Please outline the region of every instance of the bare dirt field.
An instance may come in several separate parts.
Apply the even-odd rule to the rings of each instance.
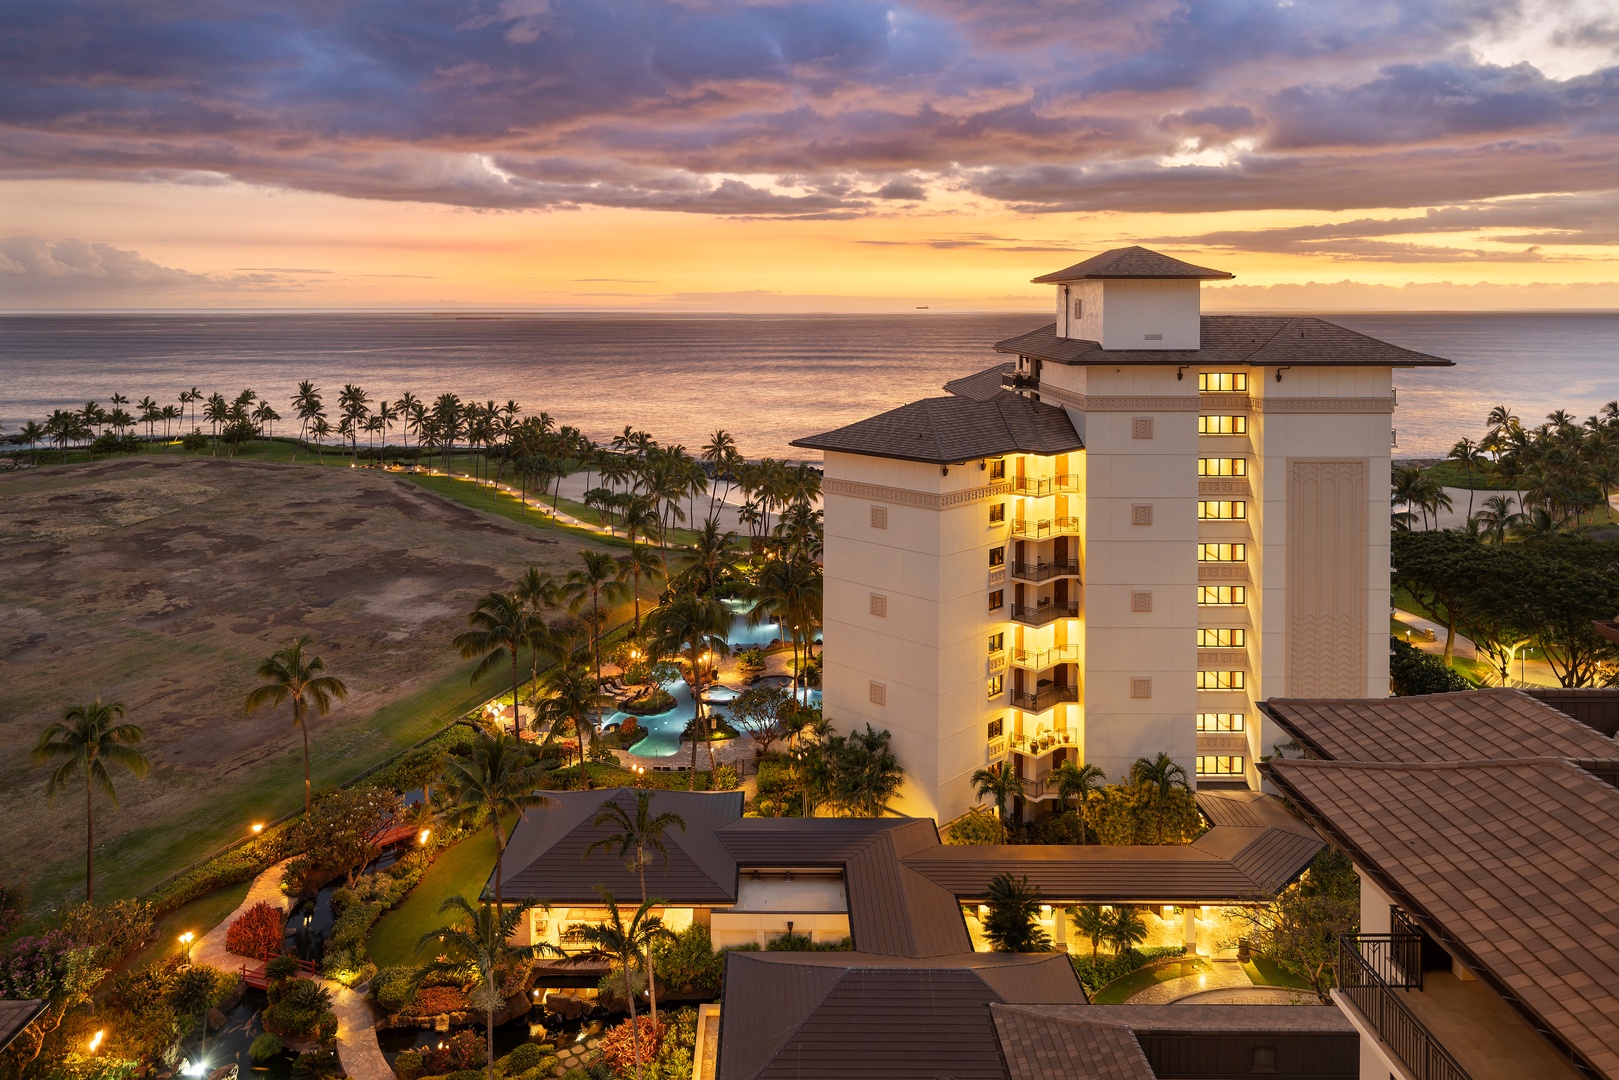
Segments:
[[[158,766],[147,779],[120,778],[121,809],[98,806],[98,895],[130,894],[213,846],[302,802],[300,745],[286,707],[245,716],[241,707],[258,661],[301,634],[351,688],[349,700],[310,728],[317,783],[344,779],[434,729],[502,684],[499,677],[468,685],[469,665],[448,646],[479,594],[511,583],[528,564],[566,573],[587,541],[567,533],[511,523],[432,494],[399,477],[369,471],[217,460],[140,458],[49,468],[0,480],[0,881],[34,881],[36,903],[53,903],[82,888],[83,793],[46,804],[44,771],[26,758],[40,731],[67,705],[101,697],[122,702],[148,736],[145,748]]]

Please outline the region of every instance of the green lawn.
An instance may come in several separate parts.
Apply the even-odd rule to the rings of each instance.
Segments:
[[[1149,965],[1120,977],[1100,988],[1092,998],[1093,1004],[1124,1004],[1132,997],[1151,986],[1170,980],[1209,972],[1213,970],[1208,962],[1197,958],[1177,957],[1155,964]]]
[[[416,956],[415,948],[422,935],[452,922],[450,914],[441,914],[439,909],[445,898],[458,893],[475,903],[493,868],[495,847],[492,829],[485,829],[443,852],[402,904],[379,920],[368,938],[368,947],[372,960],[380,967],[423,963],[427,958]]]
[[[515,522],[538,528],[553,529],[607,546],[629,547],[627,540],[602,535],[590,530],[552,520],[541,511],[531,507],[525,509],[517,497],[489,487],[450,477],[415,474],[404,474],[407,480],[435,493],[475,509],[494,514]]]
[[[1314,990],[1308,981],[1282,967],[1274,961],[1264,957],[1256,957],[1241,966],[1254,985],[1298,989],[1314,994]]]
[[[154,939],[150,944],[130,955],[120,966],[120,970],[134,970],[147,966],[161,958],[179,952],[178,936],[190,930],[200,938],[228,917],[245,899],[251,885],[251,880],[234,885],[225,887],[191,901],[158,921]]]

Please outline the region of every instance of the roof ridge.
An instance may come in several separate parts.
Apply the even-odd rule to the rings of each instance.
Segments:
[[[1542,765],[1566,765],[1583,772],[1580,762],[1591,762],[1611,765],[1615,763],[1601,759],[1555,756],[1534,756],[1510,758],[1489,758],[1427,762],[1378,762],[1312,759],[1273,759],[1262,764],[1316,769],[1433,771]]]

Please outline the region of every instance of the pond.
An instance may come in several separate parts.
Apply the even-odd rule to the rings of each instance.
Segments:
[[[297,902],[289,913],[285,926],[285,946],[287,951],[305,960],[320,962],[323,958],[325,944],[336,918],[331,901],[334,892],[345,885],[345,879],[340,877],[319,890],[315,897]],[[393,866],[408,845],[397,844],[383,852],[378,858],[366,866],[362,873],[367,874]]]
[[[184,1076],[206,1076],[209,1072],[235,1062],[242,1080],[251,1077],[261,1080],[291,1080],[294,1054],[285,1053],[261,1064],[253,1062],[248,1051],[253,1041],[264,1032],[260,1015],[268,1003],[264,991],[248,989],[239,1003],[228,1013],[225,1027],[211,1033],[191,1049],[180,1071]]]
[[[647,735],[630,749],[637,755],[647,757],[670,757],[682,752],[681,735],[695,715],[690,689],[682,679],[662,685],[675,700],[675,706],[662,713],[634,718]],[[734,700],[738,692],[730,687],[718,686],[709,688],[705,693],[710,702],[709,712],[716,716],[725,716],[725,702]],[[602,718],[604,729],[614,730],[631,715],[616,711]],[[784,676],[759,679],[761,685],[779,684],[786,686],[790,680]],[[812,689],[806,692],[810,706],[819,706],[822,692]]]
[[[559,1048],[581,1040],[588,1034],[595,1033],[611,1019],[601,1010],[578,1020],[566,1020],[541,1008],[535,1008],[528,1013],[496,1026],[494,1031],[495,1057],[503,1057],[522,1043],[549,1043]],[[430,1028],[391,1028],[377,1032],[378,1040],[384,1056],[391,1066],[401,1051],[433,1048],[442,1043],[457,1031],[472,1030],[482,1039],[485,1031],[483,1023],[455,1027],[449,1032],[439,1032]]]

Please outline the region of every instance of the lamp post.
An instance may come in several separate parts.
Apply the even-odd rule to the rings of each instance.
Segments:
[[[178,940],[180,944],[183,961],[188,967],[191,962],[191,947],[195,937],[194,932],[188,931],[178,936]]]

